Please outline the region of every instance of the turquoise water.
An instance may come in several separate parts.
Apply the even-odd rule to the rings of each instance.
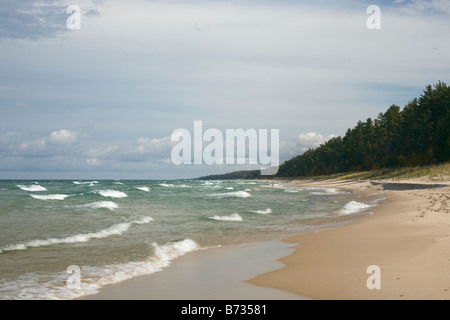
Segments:
[[[243,243],[283,238],[290,235],[311,231],[341,223],[356,215],[367,214],[380,199],[356,199],[351,192],[328,188],[300,188],[277,182],[253,181],[198,181],[194,180],[160,181],[44,181],[0,181],[0,299],[71,299],[96,292],[103,286],[120,282],[133,277],[162,271],[179,257],[191,251]],[[71,275],[68,271],[69,266],[77,266],[81,272],[81,285],[77,288],[69,287],[66,282]]]

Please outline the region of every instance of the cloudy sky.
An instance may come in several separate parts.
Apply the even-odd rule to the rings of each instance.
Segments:
[[[359,120],[374,118],[394,103],[402,107],[410,100],[421,95],[426,85],[442,81],[449,83],[450,67],[450,0],[344,0],[340,1],[262,0],[66,0],[57,1],[2,0],[0,8],[0,179],[163,179],[188,178],[243,169],[247,166],[174,165],[171,161],[171,151],[174,145],[170,138],[174,129],[183,128],[193,132],[194,121],[202,121],[204,129],[280,129],[280,160],[284,161],[322,143],[330,137],[342,135]],[[378,5],[381,10],[381,29],[370,30],[367,25],[369,5]],[[70,30],[66,24],[73,12],[66,12],[69,5],[78,5],[81,10],[80,29]]]

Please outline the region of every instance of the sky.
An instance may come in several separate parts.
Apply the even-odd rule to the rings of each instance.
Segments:
[[[280,163],[337,136],[342,136],[360,120],[375,118],[393,104],[403,107],[414,98],[419,97],[427,85],[441,81],[449,83],[450,67],[450,1],[444,0],[345,0],[341,1],[265,0],[66,0],[58,1],[1,0],[0,8],[0,179],[181,179],[254,168],[247,165],[175,165],[170,156],[176,142],[170,140],[174,130],[182,128],[194,133],[194,121],[201,121],[204,129],[217,129],[225,134],[227,129],[278,129]],[[68,29],[68,21],[75,12],[66,10],[71,4],[80,7],[80,29]],[[367,10],[373,4],[380,8],[380,29],[368,28],[373,12]]]

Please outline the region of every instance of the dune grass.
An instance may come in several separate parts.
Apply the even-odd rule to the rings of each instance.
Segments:
[[[313,180],[322,180],[326,179],[343,180],[370,180],[391,179],[395,180],[408,179],[428,179],[436,181],[450,180],[450,162],[442,164],[416,167],[392,168],[382,169],[370,171],[340,173],[329,175],[325,175],[310,177],[296,177],[296,179]]]

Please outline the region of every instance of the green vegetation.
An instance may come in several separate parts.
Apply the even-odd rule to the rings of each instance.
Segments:
[[[240,180],[238,179],[246,180],[259,179],[261,178],[260,171],[261,170],[253,170],[249,171],[239,171],[223,174],[205,176],[203,177],[197,178],[197,180]]]
[[[281,165],[276,177],[291,177],[334,176],[338,178],[354,178],[358,179],[369,178],[412,178],[426,175],[432,177],[449,176],[449,165],[437,166],[450,160],[450,88],[442,81],[433,86],[429,85],[419,99],[415,98],[402,109],[394,104],[384,113],[380,113],[376,120],[368,119],[364,122],[360,121],[353,129],[348,129],[344,137],[339,137],[331,139],[317,148],[309,150],[303,154],[285,162]]]
[[[369,171],[368,171],[337,173],[329,175],[323,175],[311,177],[296,177],[296,179],[311,180],[326,180],[330,179],[335,180],[353,180],[376,179],[388,179],[392,180],[401,179],[420,179],[424,178],[437,181],[448,180],[450,177],[450,162],[445,164],[412,167],[394,168],[387,168]],[[285,179],[290,179],[290,177],[285,177]]]
[[[369,171],[351,172],[337,173],[329,175],[322,175],[311,177],[296,177],[296,179],[305,180],[329,180],[327,179],[340,180],[389,179],[394,180],[399,179],[419,179],[424,178],[436,181],[450,180],[450,161],[449,163],[433,165],[412,167],[394,168],[387,168]],[[214,175],[197,178],[200,180],[215,180],[260,179],[264,179],[268,180],[273,179],[290,179],[293,177],[261,176],[259,170],[254,170],[252,171],[245,171],[235,172],[219,175]]]

